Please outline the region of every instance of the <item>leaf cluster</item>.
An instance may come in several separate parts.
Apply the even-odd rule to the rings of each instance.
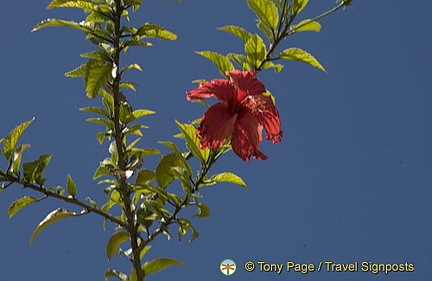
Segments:
[[[319,32],[321,29],[321,25],[317,20],[323,17],[324,14],[311,19],[305,19],[297,21],[298,16],[307,5],[309,0],[247,0],[248,6],[255,14],[257,18],[257,27],[262,35],[251,32],[239,26],[231,25],[220,27],[219,29],[230,33],[242,40],[244,47],[244,54],[232,53],[224,55],[211,51],[199,51],[198,54],[203,56],[208,59],[217,66],[223,76],[228,77],[225,71],[231,71],[237,68],[246,71],[259,71],[270,68],[274,69],[276,73],[281,71],[284,65],[279,63],[277,65],[274,61],[285,60],[289,60],[303,62],[315,67],[325,72],[325,69],[313,55],[302,49],[295,47],[287,48],[277,53],[277,48],[280,44],[282,40],[296,33],[307,31]],[[337,9],[346,4],[344,2],[336,7]]]

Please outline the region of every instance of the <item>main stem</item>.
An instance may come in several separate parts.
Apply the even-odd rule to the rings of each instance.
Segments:
[[[116,9],[113,14],[114,30],[113,46],[115,51],[113,60],[116,71],[113,81],[114,117],[113,115],[115,140],[118,157],[118,168],[122,171],[126,171],[127,159],[124,142],[124,137],[120,120],[120,86],[121,76],[119,68],[120,67],[121,41],[121,17],[125,8],[122,4],[122,0],[116,0]],[[135,220],[134,210],[131,205],[131,193],[129,186],[124,177],[119,177],[119,184],[118,188],[123,202],[123,209],[127,223],[127,227],[126,229],[129,234],[131,247],[133,256],[132,261],[136,276],[138,281],[144,281],[144,273],[141,266],[140,251],[139,242],[140,244],[140,239],[138,225]]]

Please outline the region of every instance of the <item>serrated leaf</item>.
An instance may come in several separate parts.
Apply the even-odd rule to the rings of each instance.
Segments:
[[[224,73],[227,71],[232,71],[235,69],[233,65],[229,60],[228,58],[218,53],[209,51],[200,51],[195,53],[205,57],[206,58],[213,62],[218,68],[223,76],[227,77],[228,76]]]
[[[291,26],[291,30],[295,32],[306,31],[311,31],[320,32],[321,28],[321,26],[319,22],[313,21],[309,19],[306,19],[297,24],[298,25]]]
[[[32,197],[26,196],[17,200],[10,205],[8,211],[8,218],[10,218],[14,215],[20,210],[24,207],[30,204],[38,201],[38,199]]]
[[[290,48],[283,51],[279,54],[278,58],[285,59],[293,60],[303,62],[311,65],[325,72],[327,72],[321,64],[317,61],[315,57],[314,57],[309,53],[301,49],[297,48]]]
[[[273,1],[269,0],[247,0],[248,4],[249,7],[254,11],[258,18],[265,26],[274,31],[277,27],[279,21],[279,17],[278,10],[276,6]]]
[[[228,182],[240,185],[244,187],[247,187],[246,183],[238,176],[234,174],[229,172],[227,172],[218,174],[212,176],[210,180],[212,181],[219,182]]]
[[[245,52],[247,53],[248,57],[248,61],[251,66],[253,69],[257,69],[260,65],[265,59],[266,53],[266,47],[261,37],[255,34],[255,35],[250,38],[245,45]]]
[[[75,183],[70,175],[71,174],[68,174],[67,179],[67,189],[68,193],[72,196],[75,196],[77,192],[76,184]]]
[[[237,26],[231,25],[227,26],[226,26],[218,28],[220,30],[226,31],[238,37],[246,43],[253,35],[245,29]]]
[[[87,72],[87,63],[82,65],[70,71],[65,73],[65,76],[70,77],[76,78],[77,77],[85,76]]]
[[[30,238],[30,245],[39,233],[49,225],[61,219],[72,216],[75,216],[76,214],[65,209],[59,208],[58,208],[47,215],[44,220],[42,220],[36,228],[31,237]]]
[[[307,4],[308,4],[309,0],[295,0],[293,1],[292,10],[292,14],[295,16],[301,12]]]
[[[107,244],[106,249],[108,260],[111,260],[117,251],[120,244],[128,240],[129,238],[129,233],[128,233],[125,231],[121,231],[114,233],[110,238]]]
[[[87,64],[87,72],[84,78],[86,87],[87,97],[92,98],[96,97],[101,87],[112,77],[111,75],[112,69],[112,65],[99,60],[90,60]]]
[[[143,270],[146,276],[148,275],[162,270],[169,266],[176,265],[183,265],[185,264],[181,262],[173,259],[167,258],[158,258],[154,260],[153,261],[144,263],[142,267]]]
[[[10,162],[12,159],[13,154],[18,141],[20,137],[25,130],[35,119],[36,118],[32,118],[32,119],[21,124],[14,128],[10,133],[4,140],[3,147],[3,152],[5,155],[6,159]]]

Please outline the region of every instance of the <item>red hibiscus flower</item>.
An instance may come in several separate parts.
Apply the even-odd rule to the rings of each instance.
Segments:
[[[280,128],[280,119],[279,114],[270,96],[262,95],[266,91],[264,86],[255,76],[258,72],[254,72],[234,70],[225,73],[230,76],[230,80],[216,79],[202,84],[196,89],[186,93],[188,100],[195,99],[202,99],[214,97],[221,102],[211,106],[202,118],[199,127],[197,131],[199,135],[203,148],[220,148],[227,138],[231,137],[231,145],[235,154],[245,161],[249,160],[251,156],[265,161],[268,157],[258,150],[260,144],[262,140],[262,130],[265,129],[267,133],[267,139],[275,143],[280,142],[282,135]]]

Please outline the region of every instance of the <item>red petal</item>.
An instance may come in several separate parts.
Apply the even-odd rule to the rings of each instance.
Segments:
[[[235,70],[230,72],[226,72],[230,75],[232,82],[236,85],[237,89],[237,97],[236,102],[240,102],[248,95],[259,95],[266,91],[263,83],[258,80],[255,76],[258,72],[256,71],[252,72]]]
[[[201,140],[202,148],[220,148],[226,139],[232,135],[234,130],[234,124],[236,120],[237,115],[232,114],[228,109],[227,106],[221,103],[217,103],[208,109],[208,110],[204,115],[199,126],[198,131]]]
[[[283,135],[280,124],[280,117],[278,111],[275,106],[270,96],[261,95],[258,97],[251,97],[249,103],[245,103],[245,106],[249,107],[254,115],[263,126],[267,133],[267,139],[272,141],[274,143],[280,142]]]
[[[224,101],[231,105],[235,97],[234,88],[231,82],[227,80],[219,79],[215,79],[211,81],[202,84],[196,89],[186,93],[187,95],[187,100],[196,99],[203,99],[211,97],[215,96],[214,97],[221,101]]]
[[[262,140],[262,127],[255,118],[250,111],[246,109],[242,109],[239,114],[235,123],[234,130],[231,142],[232,148],[235,154],[245,161],[249,160],[251,156],[258,159],[265,160],[268,158],[263,153],[258,150],[260,143]]]

